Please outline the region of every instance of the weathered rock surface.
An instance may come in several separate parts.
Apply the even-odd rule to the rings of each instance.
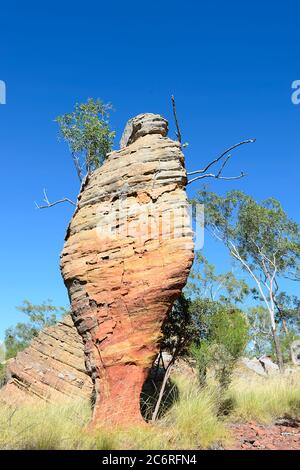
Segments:
[[[85,368],[83,346],[83,342],[74,325],[69,314],[61,320],[57,325],[44,329],[32,342],[30,346],[18,354],[16,358],[8,361],[7,368],[8,382],[0,391],[0,401],[10,404],[20,404],[24,402],[35,402],[39,400],[54,402],[69,397],[90,399],[92,392],[92,382]]]
[[[240,359],[240,363],[250,370],[254,372],[259,375],[267,377],[267,372],[265,371],[263,366],[259,359],[255,358],[250,359],[246,357]]]
[[[300,341],[298,340],[299,341],[294,341],[291,346],[291,353],[292,361],[294,365],[300,365]]]
[[[84,342],[87,368],[95,384],[96,400],[93,416],[93,425],[130,423],[141,422],[140,405],[140,393],[148,372],[157,353],[161,336],[161,327],[176,298],[180,293],[186,282],[193,259],[193,243],[185,189],[186,175],[180,144],[166,137],[167,121],[157,115],[145,114],[132,119],[126,127],[121,143],[122,148],[109,154],[103,166],[92,174],[82,186],[75,212],[68,229],[64,248],[61,257],[61,271],[71,299],[73,320]]]
[[[247,367],[250,371],[251,370],[259,375],[267,377],[269,375],[279,372],[279,368],[278,365],[273,362],[270,357],[266,356],[261,356],[259,359],[255,358],[250,359],[245,357],[240,359],[240,363]]]
[[[279,368],[277,364],[274,363],[270,357],[266,356],[262,356],[259,358],[259,362],[261,363],[264,370],[268,375],[272,374],[276,372],[279,372]]]
[[[122,136],[120,142],[120,147],[121,149],[131,144],[139,138],[144,136],[148,134],[159,134],[166,138],[168,131],[168,125],[167,121],[160,116],[154,114],[148,113],[146,114],[141,114],[129,120],[126,125]]]

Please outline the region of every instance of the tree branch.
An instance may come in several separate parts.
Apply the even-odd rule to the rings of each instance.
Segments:
[[[58,204],[67,202],[74,206],[76,206],[76,203],[70,199],[66,197],[64,198],[51,203],[49,200],[45,188],[43,191],[44,195],[44,199],[43,199],[46,204],[44,205],[39,205],[35,202],[36,207],[39,209],[49,208],[54,206]]]
[[[220,172],[216,174],[208,173],[210,174],[207,174],[201,175],[194,178],[187,182],[187,184],[190,184],[198,180],[210,177],[212,178],[226,180],[234,180],[243,178],[243,177],[247,175],[241,171],[241,174],[237,176],[233,176],[229,177],[220,176]]]
[[[231,154],[228,154],[226,158],[225,158],[223,163],[220,168],[219,173],[218,171],[217,176],[218,178],[221,174],[228,161],[231,157]]]
[[[177,131],[176,134],[177,138],[180,144],[182,140],[182,138],[181,133],[178,121],[176,110],[176,105],[174,95],[172,95],[171,98],[172,102],[172,106],[174,118],[176,126]]]
[[[268,309],[270,316],[271,324],[274,331],[276,328],[274,314],[274,310],[273,306],[271,290],[272,288],[272,283],[267,286],[270,302],[268,300],[261,286],[261,284],[258,278],[257,278],[252,270],[248,264],[241,256],[236,247],[231,240],[230,242],[229,240],[229,244],[231,247],[231,253],[235,258],[239,260],[249,273],[255,281],[259,290],[260,293]]]
[[[80,161],[78,157],[73,151],[72,153],[72,157],[75,167],[78,177],[81,183],[83,177],[82,176],[82,169],[80,165]]]
[[[191,183],[200,179],[207,178],[211,177],[211,178],[228,180],[232,180],[239,179],[247,175],[243,172],[238,176],[226,177],[222,176],[222,173],[231,156],[229,152],[238,147],[246,144],[253,143],[257,140],[255,139],[249,139],[238,143],[225,150],[222,154],[210,162],[202,169],[190,172],[186,172],[188,176],[199,174],[201,175],[190,180],[187,184],[191,184]],[[224,156],[226,156],[220,168],[217,173],[206,173],[209,168],[215,164],[221,161]]]
[[[204,173],[214,164],[218,162],[226,155],[231,151],[238,147],[246,144],[253,143],[257,140],[255,139],[247,139],[249,140],[242,141],[236,144],[225,150],[222,154],[212,161],[203,169],[197,170],[192,172],[188,172],[187,175],[191,175],[200,173]]]

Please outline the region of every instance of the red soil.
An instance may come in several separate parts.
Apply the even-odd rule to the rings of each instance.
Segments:
[[[234,443],[227,449],[238,450],[300,450],[300,421],[281,418],[271,425],[265,425],[259,424],[253,421],[245,424],[231,424],[230,429],[234,438]]]

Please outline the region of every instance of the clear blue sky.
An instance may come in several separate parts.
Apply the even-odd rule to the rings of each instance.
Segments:
[[[57,128],[53,120],[57,115],[71,110],[75,102],[99,97],[114,104],[115,110],[112,116],[112,127],[117,130],[117,143],[127,118],[142,112],[160,113],[171,119],[170,94],[175,94],[184,139],[190,144],[186,154],[186,165],[191,170],[196,169],[228,146],[245,138],[256,137],[258,142],[237,152],[227,172],[238,173],[243,170],[250,174],[247,178],[233,183],[215,182],[211,187],[223,194],[227,189],[240,188],[259,199],[271,196],[278,198],[291,216],[299,222],[299,195],[300,105],[296,106],[291,103],[291,83],[300,77],[299,40],[300,4],[295,1],[276,2],[252,0],[248,2],[228,1],[159,1],[104,2],[88,0],[84,2],[67,1],[35,2],[1,2],[0,79],[7,83],[7,105],[0,105],[1,204],[0,339],[5,328],[23,318],[14,308],[26,298],[36,303],[51,297],[55,304],[67,305],[67,296],[59,271],[59,257],[66,227],[72,212],[72,207],[60,206],[50,210],[37,211],[33,202],[41,199],[44,186],[53,200],[66,195],[74,198],[78,189],[76,177],[66,145],[57,141]],[[224,252],[206,238],[205,253],[220,269],[228,268]]]

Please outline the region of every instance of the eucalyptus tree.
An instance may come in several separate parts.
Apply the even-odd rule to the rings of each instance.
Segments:
[[[281,292],[276,295],[275,302],[276,307],[277,311],[277,321],[282,324],[282,328],[286,335],[288,335],[290,329],[292,329],[299,333],[300,333],[300,300],[297,296],[293,295],[289,295],[285,292]]]
[[[267,355],[271,354],[272,350],[271,343],[272,345],[272,334],[268,310],[263,304],[259,304],[249,308],[247,312],[247,316],[249,324],[249,334],[250,338],[249,349],[257,358],[263,355]]]
[[[86,103],[76,104],[73,112],[64,114],[56,118],[56,122],[59,124],[61,136],[67,141],[79,179],[82,180],[84,174],[87,174],[100,166],[105,159],[108,152],[111,151],[115,132],[110,130],[109,125],[109,111],[112,107],[110,103],[105,104],[99,99],[96,100],[89,98]]]
[[[60,133],[60,137],[67,142],[80,183],[92,172],[102,165],[107,155],[112,149],[115,133],[110,129],[109,118],[109,113],[112,108],[111,103],[105,103],[99,99],[90,98],[84,103],[76,103],[73,112],[63,114],[55,119],[59,126]],[[44,190],[44,205],[35,205],[40,209],[47,208],[66,202],[76,206],[76,203],[69,198],[65,197],[54,202],[50,202],[47,195],[46,190]]]
[[[223,273],[216,273],[216,267],[208,261],[206,257],[199,251],[196,251],[193,265],[185,291],[187,295],[192,298],[210,299],[212,301],[218,301],[224,304],[230,305],[234,305],[243,301],[246,296],[250,293],[249,287],[243,278],[237,275],[234,269]]]
[[[4,342],[6,353],[6,359],[16,356],[16,354],[24,349],[29,345],[33,338],[37,336],[40,331],[45,327],[54,325],[58,321],[59,317],[67,313],[66,308],[54,306],[50,300],[41,304],[33,304],[26,299],[21,306],[17,307],[18,310],[27,316],[28,321],[24,322],[19,322],[14,326],[6,329]]]
[[[251,197],[240,191],[229,191],[225,197],[204,190],[198,192],[197,201],[205,205],[205,226],[214,236],[225,244],[233,258],[238,261],[243,269],[253,280],[259,294],[260,299],[264,302],[269,314],[271,329],[278,365],[281,371],[283,370],[283,361],[280,344],[277,332],[276,311],[276,296],[278,292],[280,279],[284,277],[295,278],[299,269],[300,249],[300,238],[299,225],[289,218],[279,202],[273,198],[269,198],[259,204]]]

